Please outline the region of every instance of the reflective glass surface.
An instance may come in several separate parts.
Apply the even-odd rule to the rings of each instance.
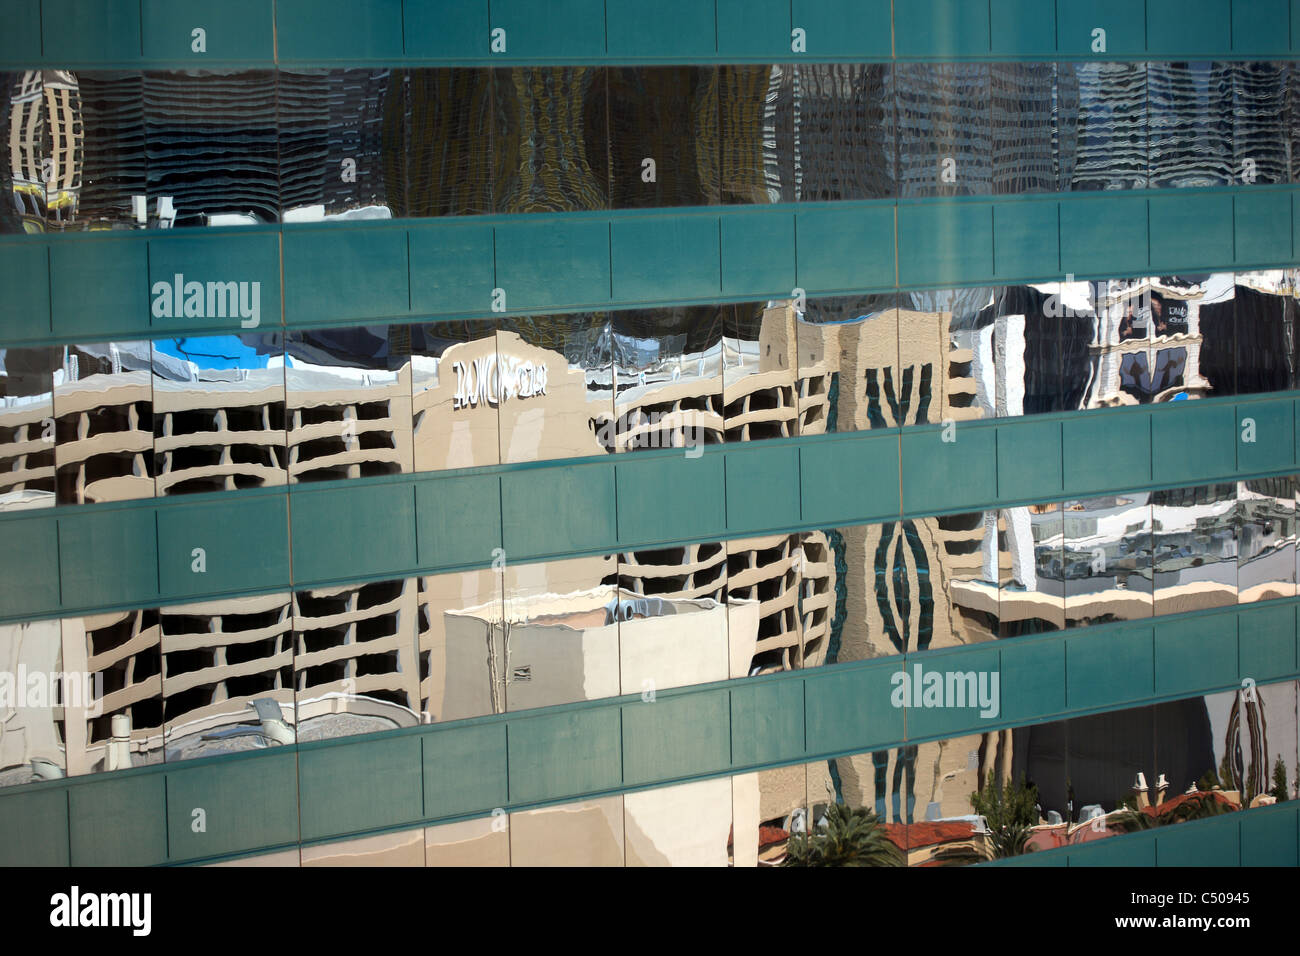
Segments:
[[[900,191],[901,197],[987,195],[992,192],[992,149],[990,115],[990,67],[986,64],[941,63],[937,64],[901,63],[893,66],[893,83],[896,94],[896,139]]]
[[[603,440],[612,430],[607,426],[613,414],[614,373],[610,352],[610,323],[604,313],[549,316],[525,316],[503,319],[496,331],[496,373],[487,379],[489,405],[495,385],[500,431],[501,462],[520,462],[597,455],[608,449]]]
[[[289,475],[291,483],[405,473],[412,470],[411,364],[409,327],[402,326],[365,326],[285,333],[285,377],[287,409]]]
[[[1237,593],[1239,603],[1279,598],[1290,598],[1296,596],[1296,476],[1281,476],[1236,483],[1237,505]]]
[[[1300,340],[1297,334],[1296,272],[1291,269],[1237,274],[1234,296],[1236,332],[1236,382],[1238,394],[1291,390],[1300,385]]]
[[[726,442],[793,437],[799,434],[800,405],[798,384],[797,335],[797,313],[791,300],[781,300],[764,303],[746,304],[724,309],[723,374]]]
[[[1150,617],[1153,613],[1152,580],[1152,511],[1150,493],[1138,493],[1064,502],[1063,510],[1064,534],[1061,574],[1065,596],[1066,626],[1071,627]]]
[[[407,214],[406,165],[403,150],[409,119],[404,113],[405,75],[384,69],[306,70],[289,68],[277,73],[279,172],[283,217],[286,222],[380,219]]]
[[[276,75],[273,71],[208,72],[149,72],[144,75],[144,109],[146,161],[146,186],[151,228],[253,224],[280,220],[280,159],[277,142]]]
[[[1056,66],[1050,63],[993,63],[991,67],[990,90],[990,115],[992,159],[992,193],[1000,195],[1012,195],[1056,191],[1059,180],[1058,159]]]
[[[899,312],[895,297],[889,295],[808,300],[806,311],[799,313],[796,328],[800,399],[800,435],[859,431],[903,425],[910,410],[915,370],[899,375]]]
[[[610,328],[614,367],[614,428],[601,428],[601,445],[608,450],[630,451],[643,448],[686,447],[693,449],[725,440],[727,424],[724,399],[724,354],[726,307],[702,306],[667,309],[612,312]]]
[[[418,639],[421,722],[454,720],[504,712],[505,669],[504,610],[501,574],[496,569],[455,574],[436,575],[418,579]]]
[[[157,495],[281,485],[287,483],[283,338],[277,334],[243,334],[212,337],[192,337],[156,340],[152,344],[154,444]]]
[[[110,612],[62,620],[63,667],[70,674],[93,675],[95,694],[88,702],[83,696],[82,706],[66,706],[64,714],[67,773],[73,775],[118,770],[162,762],[164,738],[164,707],[160,623],[157,609]]]
[[[500,460],[499,429],[500,383],[495,322],[488,320],[465,320],[415,326],[411,329],[412,362],[414,470],[424,471],[498,464]]]
[[[290,595],[273,594],[162,608],[160,615],[167,762],[295,744],[297,723],[294,693],[294,634]]]
[[[1200,187],[1231,184],[1235,175],[1231,166],[1235,150],[1234,122],[1233,64],[1212,62],[1153,62],[1148,65],[1148,107],[1151,186],[1155,188]]]
[[[83,708],[97,697],[92,675],[88,682],[83,674],[65,674],[61,624],[57,619],[23,624],[0,625],[0,672],[9,683],[7,704],[0,710],[0,788],[44,780],[59,779],[67,775],[68,715],[76,712],[73,703]]]
[[[1059,154],[1058,164],[1060,191],[1084,191],[1146,188],[1150,185],[1148,150],[1147,67],[1144,63],[1100,62],[1079,62],[1058,64]]]
[[[898,424],[906,425],[968,420],[983,417],[979,404],[980,389],[975,375],[976,347],[982,347],[986,337],[971,334],[981,323],[981,317],[994,314],[992,288],[976,288],[908,292],[900,294],[899,328],[899,359],[901,386],[898,390]],[[991,405],[996,410],[996,397]]]
[[[1238,526],[1237,487],[1231,483],[1151,492],[1155,582],[1155,610],[1157,614],[1168,614],[1237,604]]]
[[[380,144],[389,201],[399,216],[428,217],[492,212],[492,151],[494,131],[492,124],[492,71],[486,69],[452,68],[394,71],[382,102],[385,110]],[[399,83],[401,92],[400,113],[398,103]]]
[[[719,143],[716,123],[718,108],[718,72],[715,67],[655,66],[647,67],[611,67],[604,71],[608,81],[610,204],[614,209],[701,206],[719,202]]]
[[[297,736],[300,741],[334,738],[411,726],[421,723],[420,669],[417,660],[418,578],[297,591],[293,603],[294,654],[293,661]]]
[[[58,504],[75,504],[148,498],[155,496],[153,432],[151,343],[145,341],[69,345],[63,349],[62,367],[53,372]]]
[[[549,67],[526,66],[493,70],[493,124],[492,145],[493,211],[499,213],[550,212],[609,208],[609,116],[605,69],[585,66]]]
[[[0,349],[0,511],[47,507],[55,505],[55,426],[53,396],[53,374],[61,365],[62,348],[16,348]]]

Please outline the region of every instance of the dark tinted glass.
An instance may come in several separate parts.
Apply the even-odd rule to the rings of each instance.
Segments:
[[[610,204],[614,209],[676,207],[716,204],[720,197],[718,109],[718,71],[714,67],[617,67],[608,69]]]

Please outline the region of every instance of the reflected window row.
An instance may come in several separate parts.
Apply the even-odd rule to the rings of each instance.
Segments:
[[[1071,628],[1297,596],[1297,479],[1288,477],[670,547],[461,572],[0,626],[0,661],[30,678],[35,696],[0,714],[0,785],[19,783],[497,714],[991,641]]]
[[[1297,65],[1279,62],[1068,63],[824,64],[712,66],[450,68],[177,72],[31,71],[1,74],[0,125],[7,133],[9,161],[0,165],[0,232],[168,227],[636,208],[1300,182],[1295,155]]]
[[[1300,337],[1297,333],[1297,272],[1276,270],[916,292],[885,295],[325,329],[0,349],[0,510],[111,501],[673,448],[692,454],[709,445],[923,424],[1293,390],[1300,386]]]
[[[283,851],[240,861],[243,865],[518,866],[735,866],[739,867],[962,866],[1085,844],[1300,798],[1297,682],[1284,682],[1110,713],[969,735],[815,762],[411,830]]]

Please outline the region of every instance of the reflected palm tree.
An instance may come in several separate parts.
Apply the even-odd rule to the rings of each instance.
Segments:
[[[825,817],[812,831],[794,835],[790,840],[783,866],[800,867],[830,867],[905,866],[904,854],[887,836],[879,817],[873,812],[864,808],[851,809],[843,803],[837,802],[830,805]]]

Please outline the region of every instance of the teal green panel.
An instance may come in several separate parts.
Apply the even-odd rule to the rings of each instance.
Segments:
[[[1292,52],[1300,52],[1300,0],[1291,0],[1290,35],[1290,46]]]
[[[772,210],[759,215],[723,214],[721,218],[721,251],[722,291],[724,295],[744,296],[766,294],[777,296],[790,294],[795,284],[794,214]]]
[[[954,58],[988,56],[990,48],[989,0],[907,0],[894,5],[895,50],[898,57],[931,57]]]
[[[605,12],[602,0],[550,0],[546,3],[538,3],[533,0],[490,0],[491,28],[505,28],[507,41],[506,55],[511,58],[535,59],[553,57],[598,57],[605,53]]]
[[[275,0],[278,53],[281,59],[317,60],[330,59],[397,59],[403,55],[402,21],[403,17],[403,0],[352,0],[342,5],[332,5],[325,14],[317,0]]]
[[[896,688],[904,701],[905,735],[909,742],[924,739],[946,738],[994,730],[1003,727],[1006,721],[1001,716],[1001,682],[999,649],[991,644],[977,649],[969,646],[960,650],[908,653],[903,669],[908,676],[908,684]],[[933,700],[927,705],[925,697],[927,674],[937,674],[942,680],[942,695],[936,705]]]
[[[415,490],[418,564],[422,567],[449,567],[490,563],[493,550],[502,545],[500,478],[496,475],[470,475],[437,479],[416,483]]]
[[[97,780],[69,788],[70,858],[72,867],[95,866],[131,867],[159,865],[167,861],[166,797],[164,775],[157,772],[125,776],[104,773]]]
[[[856,206],[840,207],[825,203],[814,208],[800,209],[796,214],[798,269],[797,283],[811,295],[841,290],[876,290],[893,286],[895,272],[894,211],[892,206]]]
[[[1067,493],[1082,493],[1099,490],[1142,486],[1151,481],[1151,420],[1148,414],[1125,413],[1066,418],[1063,423],[1063,444],[1065,460],[1065,489]]]
[[[1194,821],[1161,827],[1156,833],[1156,866],[1163,867],[1240,867],[1240,825],[1237,819],[1238,813],[1234,812],[1216,819]]]
[[[1232,22],[1230,10],[1232,0],[1146,0],[1147,30],[1147,52],[1154,58],[1190,59],[1195,56],[1229,52]]]
[[[618,540],[629,545],[682,540],[708,540],[720,537],[727,528],[724,456],[717,447],[695,459],[659,456],[642,458],[635,453],[619,456],[616,465]]]
[[[609,547],[612,551],[617,536],[614,468],[610,462],[590,465],[576,465],[508,472],[502,475],[503,546],[508,560],[515,563],[522,560]]]
[[[1297,671],[1296,605],[1287,604],[1279,606],[1259,605],[1243,608],[1239,628],[1239,677],[1261,682],[1276,678],[1294,675]]]
[[[360,320],[409,314],[410,304],[407,235],[404,230],[391,228],[377,229],[336,228],[299,231],[288,227],[283,233],[285,324],[309,327],[320,323],[350,318]]]
[[[0,244],[0,284],[5,290],[4,308],[0,310],[0,342],[11,343],[48,337],[51,331],[49,252],[46,244],[35,239]]]
[[[1036,421],[1025,417],[997,428],[997,497],[1001,500],[1048,499],[1059,496],[1063,489],[1062,426],[1059,421]]]
[[[227,759],[197,767],[169,769],[166,774],[166,806],[170,860],[196,859],[298,842],[298,802],[297,755],[293,747],[237,760]],[[196,833],[196,809],[203,810],[201,831]]]
[[[1180,402],[1152,414],[1152,481],[1168,486],[1192,484],[1198,480],[1231,475],[1235,470],[1237,436],[1234,406],[1201,404],[1196,402]]]
[[[507,310],[514,312],[534,309],[607,304],[611,299],[610,258],[610,225],[605,221],[559,221],[550,218],[540,222],[512,222],[495,228],[497,285],[505,291]]]
[[[0,539],[8,545],[0,548],[0,617],[14,617],[56,610],[60,603],[60,583],[57,522],[52,516],[18,519],[0,522]],[[21,541],[21,548],[14,545]]]
[[[622,783],[620,713],[614,707],[601,707],[510,720],[508,733],[509,777],[510,802],[521,804],[551,800],[616,788]]]
[[[1017,867],[1068,867],[1068,854],[1060,850],[1055,851],[1031,851],[1017,856],[1001,859],[990,865]]]
[[[1237,468],[1239,472],[1254,473],[1292,467],[1296,458],[1294,400],[1287,399],[1239,405],[1236,410],[1237,442]],[[1253,422],[1253,436],[1247,426]],[[1246,437],[1254,437],[1252,442],[1245,441]]]
[[[78,335],[85,342],[101,341],[96,336],[119,338],[125,333],[147,336],[150,318],[147,277],[147,244],[138,238],[84,239],[78,237],[53,241],[50,250],[50,277],[52,326],[55,333],[62,336]]]
[[[773,62],[785,62],[791,55],[791,0],[716,0],[717,42],[718,53],[723,56],[756,57],[771,57]]]
[[[1001,719],[1006,724],[1064,712],[1066,705],[1065,645],[1058,637],[1043,640],[1027,640],[1021,639],[999,643],[1000,663]]]
[[[1231,36],[1233,54],[1259,57],[1286,56],[1290,48],[1287,26],[1290,16],[1288,0],[1236,0],[1232,4]]]
[[[1237,611],[1224,612],[1166,622],[1156,621],[1155,644],[1155,688],[1157,696],[1183,695],[1235,684],[1237,679],[1238,650],[1237,639]]]
[[[942,203],[921,205],[901,204],[898,209],[898,255],[900,284],[904,286],[954,285],[970,281],[985,280],[993,274],[993,219],[990,205],[983,203]],[[959,181],[963,171],[959,167],[957,173]]]
[[[272,0],[225,0],[219,5],[197,0],[142,0],[142,31],[144,56],[151,59],[189,60],[198,68],[207,60],[255,59],[272,60],[274,52]],[[205,30],[205,52],[194,52],[192,32],[196,27]]]
[[[649,702],[642,700],[622,706],[622,727],[624,782],[627,786],[670,780],[723,770],[730,766],[729,693],[724,689],[674,696],[660,696]]]
[[[726,449],[726,497],[727,529],[732,532],[769,530],[797,525],[800,520],[800,466],[798,449],[792,446],[764,447],[762,442],[756,442],[754,447]]]
[[[22,61],[33,63],[41,58],[41,9],[40,0],[0,0],[0,22],[5,22],[5,30],[0,35],[0,61]]]
[[[877,664],[844,664],[808,671],[805,683],[805,714],[808,750],[815,754],[856,753],[902,742],[904,735],[904,709],[892,704],[893,676],[902,666],[904,659],[900,656]]]
[[[1090,842],[1078,847],[1070,847],[1068,851],[1068,867],[1137,867],[1148,868],[1156,866],[1156,837],[1154,832],[1126,834]]]
[[[156,600],[158,592],[157,541],[155,512],[154,508],[138,507],[76,513],[63,512],[58,521],[62,606],[69,608],[85,608],[123,604],[144,605]]]
[[[406,57],[422,58],[462,59],[489,55],[488,0],[422,0],[416,3],[404,3],[403,10],[404,45]]]
[[[1287,201],[1286,194],[1272,191],[1264,191],[1234,195],[1234,230],[1236,263],[1243,265],[1281,264],[1290,261],[1292,248],[1292,202]]]
[[[290,581],[287,495],[239,496],[228,501],[197,504],[178,504],[158,510],[158,558],[162,593],[168,599],[249,589],[288,588]],[[203,548],[203,571],[194,570],[198,556],[193,554],[195,548]]]
[[[1092,0],[1088,2],[1074,2],[1066,0],[1057,3],[1058,28],[1057,33],[1059,52],[1065,55],[1104,58],[1144,54],[1146,47],[1146,36],[1143,4],[1127,0]],[[1098,28],[1105,30],[1105,53],[1095,51],[1093,30]]]
[[[1149,207],[1150,239],[1150,267],[1168,274],[1229,266],[1235,261],[1233,239],[1234,223],[1233,196],[1226,194],[1152,196]]]
[[[148,252],[151,325],[155,329],[196,329],[237,332],[243,329],[276,328],[281,325],[279,238],[275,234],[259,233],[247,235],[231,234],[208,236],[169,235],[164,238],[150,238]],[[234,302],[215,289],[203,297],[203,317],[187,317],[183,314],[161,317],[153,314],[155,305],[162,305],[175,314],[174,288],[179,275],[181,287],[193,282],[206,283],[250,283],[241,287]],[[251,317],[244,318],[239,297],[245,287],[248,291]]]
[[[620,303],[648,302],[718,296],[721,291],[719,223],[715,216],[634,219],[615,221],[612,226],[613,299]]]
[[[850,57],[857,61],[891,58],[891,0],[792,0],[792,26],[805,30],[807,55],[815,57]]]
[[[1055,201],[997,202],[993,207],[993,276],[1002,279],[1058,277],[1061,273],[1059,203]]]
[[[803,523],[827,527],[897,516],[900,511],[899,486],[899,440],[897,434],[885,434],[878,437],[854,436],[850,438],[802,445],[799,450],[801,474],[801,513]]]
[[[716,49],[715,7],[712,2],[697,0],[657,0],[654,4],[615,2],[605,4],[605,24],[607,51],[611,58],[673,57],[678,58],[698,58],[702,62],[713,59]]]
[[[1060,261],[1062,271],[1069,275],[1082,276],[1122,276],[1144,274],[1148,264],[1148,224],[1146,199],[1142,197],[1102,197],[1091,196],[1084,199],[1063,199],[1060,203]]]
[[[422,735],[425,817],[444,817],[504,807],[508,799],[507,750],[507,726],[501,722],[451,727]]]
[[[787,679],[773,682],[741,684],[730,689],[730,715],[732,762],[736,768],[791,760],[802,756],[805,750],[804,705],[804,683],[800,680]]]
[[[1041,0],[990,0],[992,53],[998,56],[1006,55],[1045,56],[1054,53],[1056,49],[1056,23],[1055,4]]]
[[[418,315],[473,313],[487,313],[491,306],[494,283],[493,248],[493,229],[488,226],[436,223],[409,228],[410,286],[411,310]]]
[[[69,66],[82,61],[105,62],[135,60],[141,56],[140,3],[124,2],[107,3],[102,0],[43,0],[41,13],[43,58],[45,62]]]
[[[1130,624],[1098,631],[1088,628],[1066,639],[1067,706],[1072,710],[1087,710],[1118,705],[1152,696],[1154,688],[1153,627],[1149,624]]]
[[[57,787],[0,795],[0,867],[65,867],[69,865],[69,839],[68,794],[67,788]]]
[[[299,796],[302,840],[307,841],[413,822],[423,817],[421,738],[408,735],[383,739],[373,739],[316,748],[299,748]]]
[[[402,576],[416,567],[414,492],[408,482],[331,488],[327,490],[291,493],[290,502],[294,583],[323,581],[383,574]]]
[[[902,438],[902,480],[904,513],[929,515],[960,510],[995,500],[997,495],[996,428],[960,422],[948,426],[905,429]],[[944,441],[945,434],[954,440]]]
[[[1239,820],[1241,831],[1241,865],[1248,866],[1295,867],[1300,864],[1300,841],[1298,837],[1298,821],[1297,804],[1291,803],[1262,811],[1258,809],[1245,812]]]

